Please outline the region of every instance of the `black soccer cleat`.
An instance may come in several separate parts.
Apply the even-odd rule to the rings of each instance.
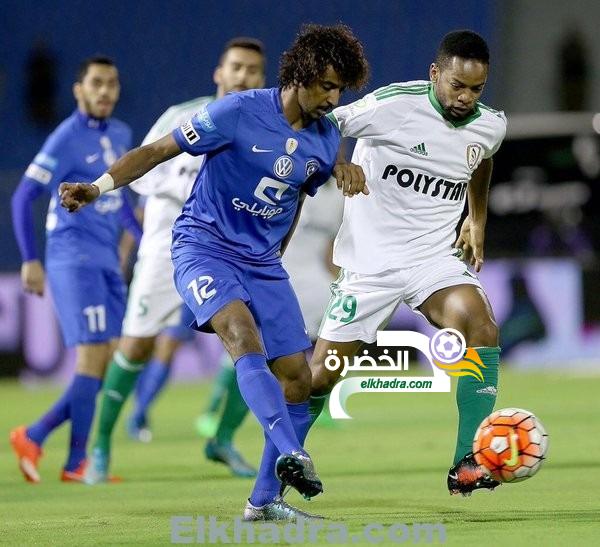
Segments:
[[[309,456],[297,451],[290,454],[281,454],[276,461],[276,472],[277,478],[281,481],[280,496],[284,496],[284,491],[287,486],[293,487],[306,499],[310,499],[323,492],[323,487],[321,481],[315,471],[313,462]]]
[[[464,496],[470,496],[474,490],[483,488],[493,490],[501,484],[489,476],[482,467],[477,464],[472,453],[469,453],[461,460],[449,470],[447,480],[448,491],[451,495],[460,494]]]

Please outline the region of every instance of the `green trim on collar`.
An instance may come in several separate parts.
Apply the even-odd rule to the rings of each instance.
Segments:
[[[480,111],[478,103],[476,104],[474,112],[466,118],[461,120],[455,120],[447,116],[442,106],[436,96],[434,90],[433,84],[429,84],[429,90],[428,95],[430,102],[434,108],[444,119],[455,127],[461,127],[473,121],[481,116],[481,111]]]

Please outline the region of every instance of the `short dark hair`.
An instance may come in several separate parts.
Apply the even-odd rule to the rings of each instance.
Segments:
[[[438,49],[436,57],[436,62],[440,67],[454,57],[459,57],[463,59],[471,59],[479,61],[485,64],[489,64],[489,50],[486,41],[478,34],[469,30],[458,30],[446,34],[442,40]]]
[[[235,37],[228,41],[225,45],[219,59],[219,65],[222,64],[228,51],[234,48],[241,48],[251,50],[257,52],[265,59],[265,48],[263,42],[254,38],[241,36],[239,37]]]
[[[284,88],[296,85],[308,86],[324,74],[330,64],[342,80],[343,85],[355,89],[359,89],[366,83],[369,73],[369,66],[365,56],[361,42],[355,37],[350,28],[342,24],[327,26],[309,24],[303,26],[291,47],[283,53],[280,61],[279,76],[279,87]]]
[[[77,74],[77,82],[81,83],[85,77],[87,73],[90,66],[94,64],[99,64],[107,66],[111,66],[116,67],[115,63],[110,57],[103,55],[97,55],[85,59],[80,65]]]

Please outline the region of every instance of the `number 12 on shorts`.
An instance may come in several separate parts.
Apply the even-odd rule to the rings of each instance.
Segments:
[[[333,298],[327,310],[327,318],[344,323],[349,323],[354,319],[357,309],[357,301],[354,295],[345,295],[339,291]]]
[[[200,276],[194,279],[188,284],[187,288],[192,291],[194,297],[198,304],[198,305],[202,305],[204,301],[214,296],[217,291],[213,288],[209,290],[209,286],[215,281],[211,276]]]

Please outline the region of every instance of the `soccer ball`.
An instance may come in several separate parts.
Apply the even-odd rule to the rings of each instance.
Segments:
[[[515,482],[524,480],[533,476],[538,471],[546,457],[548,446],[548,436],[543,426],[534,414],[526,410],[515,408],[507,408],[496,411],[483,420],[475,435],[473,443],[473,452],[477,464],[485,468],[492,478],[501,482]]]
[[[450,332],[443,332],[438,338],[435,344],[435,352],[437,356],[447,360],[455,359],[458,357],[462,357],[464,349],[458,336]]]

